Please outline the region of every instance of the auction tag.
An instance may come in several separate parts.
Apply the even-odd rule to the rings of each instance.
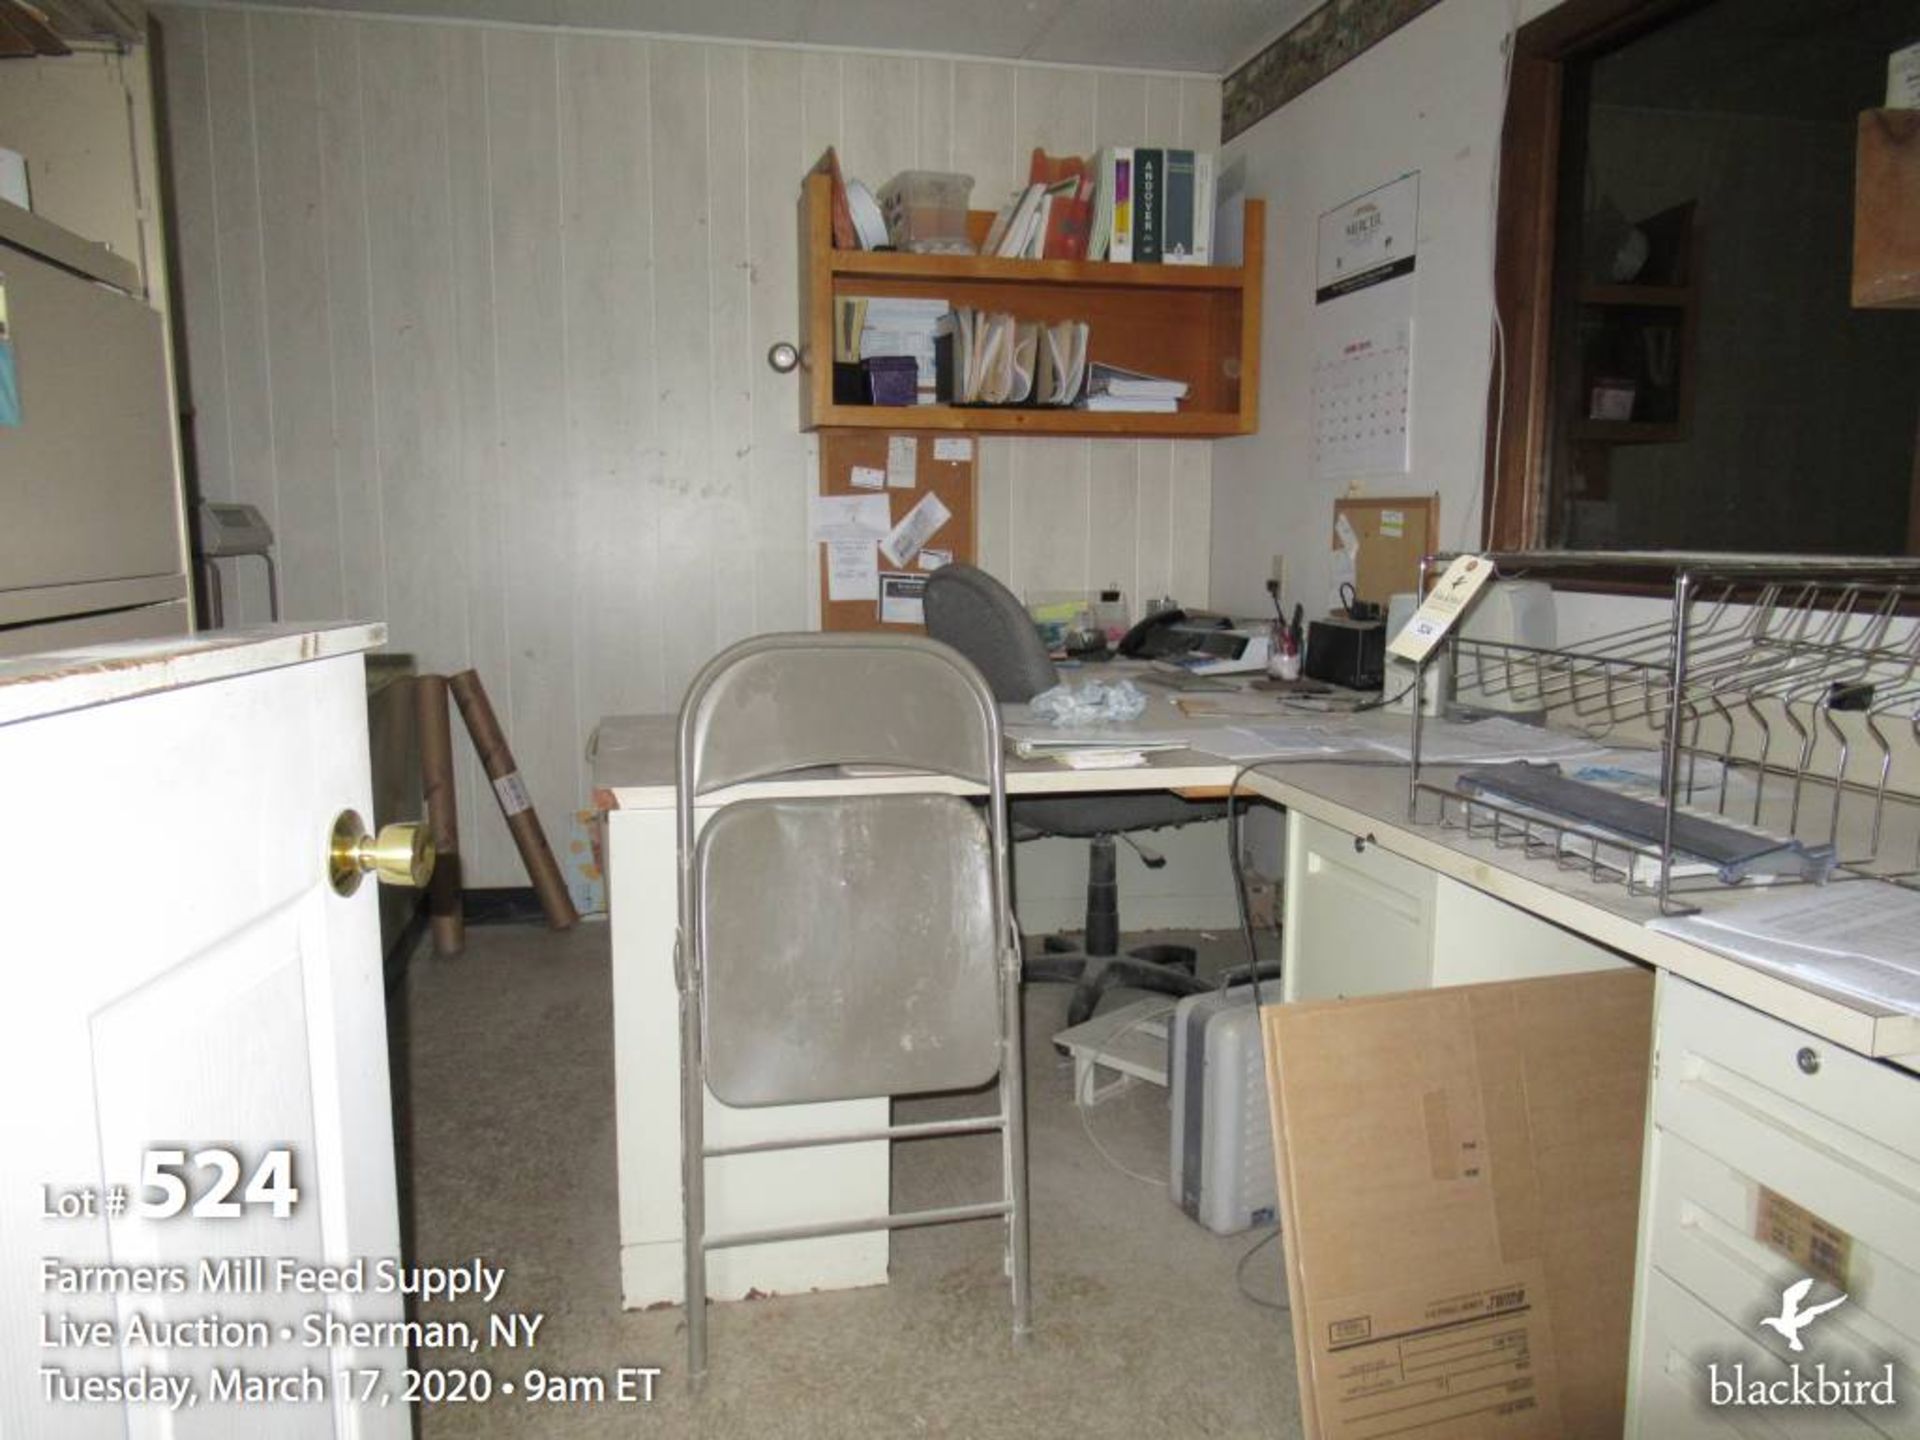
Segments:
[[[1782,1195],[1762,1186],[1759,1191],[1754,1230],[1755,1238],[1815,1276],[1844,1291],[1848,1289],[1852,1237],[1834,1225]]]
[[[518,771],[512,771],[494,780],[493,785],[503,813],[508,818],[532,808],[530,795]]]
[[[1387,646],[1391,654],[1415,664],[1423,662],[1457,621],[1465,608],[1493,576],[1494,566],[1483,557],[1467,555],[1453,560],[1407,624]]]

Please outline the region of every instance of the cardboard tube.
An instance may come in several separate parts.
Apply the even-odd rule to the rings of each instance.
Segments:
[[[526,788],[477,672],[469,670],[448,677],[448,683],[501,808],[504,817],[551,928],[566,930],[579,920]]]
[[[435,954],[445,957],[459,956],[465,950],[461,870],[458,846],[458,816],[451,736],[447,679],[438,675],[421,675],[416,680],[415,693],[417,725],[427,819],[438,858],[427,896],[430,927]]]

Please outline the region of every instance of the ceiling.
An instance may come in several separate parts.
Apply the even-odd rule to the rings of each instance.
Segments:
[[[1223,75],[1316,8],[1322,0],[261,0],[306,8],[711,37],[866,49],[899,50]]]

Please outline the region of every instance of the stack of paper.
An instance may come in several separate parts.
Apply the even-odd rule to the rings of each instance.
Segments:
[[[949,310],[945,300],[890,297],[851,297],[864,307],[858,346],[859,358],[866,359],[887,356],[909,356],[915,360],[917,401],[922,404],[935,404],[937,382],[935,358],[935,329]]]
[[[1180,400],[1186,397],[1189,388],[1185,382],[1129,370],[1119,366],[1097,362],[1089,365],[1086,395],[1080,406],[1091,411],[1112,411],[1142,413],[1175,413]]]
[[[1578,760],[1607,754],[1606,747],[1578,735],[1525,724],[1497,716],[1469,722],[1428,719],[1422,722],[1421,764],[1495,764],[1510,761]],[[1411,729],[1399,735],[1370,737],[1369,744],[1398,760],[1411,759]]]
[[[1027,759],[1052,757],[1071,753],[1083,756],[1101,753],[1145,755],[1152,752],[1178,750],[1187,747],[1186,737],[1170,737],[1122,728],[1066,727],[1008,724],[1004,731],[1006,743],[1019,758]]]
[[[1774,891],[1762,897],[1745,898],[1706,913],[1648,921],[1649,927],[1748,962],[1906,1014],[1920,1015],[1920,893],[1878,880],[1853,880]]]

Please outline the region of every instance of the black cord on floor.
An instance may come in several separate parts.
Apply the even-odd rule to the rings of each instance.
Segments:
[[[1248,1265],[1259,1251],[1279,1238],[1281,1232],[1277,1223],[1274,1228],[1246,1251],[1236,1265],[1235,1282],[1241,1294],[1251,1302],[1265,1309],[1284,1313],[1290,1311],[1290,1300],[1275,1301],[1254,1293],[1246,1283],[1245,1274]],[[1285,1294],[1285,1279],[1283,1266],[1282,1281],[1282,1293]]]

